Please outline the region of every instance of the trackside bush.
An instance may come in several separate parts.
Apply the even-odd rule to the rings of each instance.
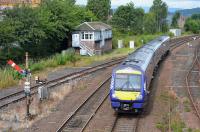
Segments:
[[[57,54],[54,59],[55,59],[57,65],[65,65],[67,61],[67,56],[63,55],[59,55]]]
[[[71,48],[66,51],[67,61],[68,61],[72,63],[73,63],[74,67],[76,63],[79,59],[76,55],[75,50],[72,48]]]
[[[17,74],[15,71],[10,68],[6,68],[4,69],[0,69],[0,89],[3,88],[17,84],[17,79],[15,78],[17,78],[16,74]]]
[[[39,71],[44,69],[45,68],[45,64],[44,66],[42,62],[37,62],[39,63],[32,63],[30,68],[31,72]]]

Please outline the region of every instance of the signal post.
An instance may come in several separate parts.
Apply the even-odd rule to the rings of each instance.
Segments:
[[[25,67],[26,69],[24,70],[19,67],[21,66],[19,66],[15,63],[13,62],[15,61],[9,60],[6,62],[19,73],[22,75],[24,75],[26,77],[24,85],[24,91],[26,98],[26,115],[27,119],[29,119],[31,114],[30,113],[29,108],[30,110],[31,96],[31,89],[30,91],[31,83],[31,73],[29,68],[28,57],[28,53],[27,51],[25,56],[26,58],[25,63]]]
[[[26,63],[25,61],[26,68],[25,73],[26,71],[26,80],[24,84],[24,90],[26,98],[26,117],[29,118],[31,114],[30,113],[29,108],[30,110],[31,97],[31,93],[30,89],[31,85],[31,73],[29,68],[28,59],[28,53],[27,51],[25,57],[26,55]]]

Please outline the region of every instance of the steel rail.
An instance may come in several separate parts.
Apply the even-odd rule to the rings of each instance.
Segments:
[[[109,96],[109,93],[108,93],[105,98],[101,101],[101,103],[96,109],[94,113],[93,113],[91,118],[89,119],[81,130],[81,132],[83,132],[89,123],[93,118],[94,116],[101,107],[106,100]]]
[[[134,129],[129,131],[137,132],[138,130],[139,123],[140,117],[140,116],[139,116],[135,118],[135,120],[134,124],[130,124],[135,127],[133,128]],[[117,115],[113,123],[111,130],[111,132],[115,132],[114,131],[117,126],[117,123],[119,119],[120,121],[119,117],[120,119],[119,115]]]
[[[106,79],[94,92],[92,92],[88,98],[84,100],[84,102],[79,105],[72,113],[68,118],[64,120],[62,124],[56,131],[57,132],[61,132],[65,129],[66,125],[77,113],[86,103],[87,102],[91,99],[94,94],[98,92],[96,91],[99,91],[102,86],[103,88],[103,84],[104,85],[109,81],[111,77],[110,77]],[[88,120],[84,126],[81,131],[82,131],[84,130],[86,126],[95,114],[97,110],[101,107],[103,103],[106,99],[108,97],[109,93],[107,93],[105,97],[106,98],[103,98],[100,104],[95,110],[95,111],[92,115]]]
[[[199,54],[197,54],[197,62],[199,74],[199,82],[198,80],[200,86],[200,63]],[[197,103],[198,107],[199,112],[200,110],[200,101],[198,105]],[[199,86],[199,88],[200,88],[200,87]]]
[[[189,96],[190,102],[191,102],[197,116],[200,122],[200,113],[197,107],[193,97],[192,94],[189,84],[189,77],[196,63],[198,63],[198,52],[200,48],[197,48],[195,51],[195,57],[191,67],[188,71],[185,79],[187,90]]]
[[[180,40],[178,39],[176,43],[176,41],[171,43],[170,48],[170,50],[172,50],[180,46],[185,43],[192,41],[193,36],[189,37],[187,37]]]

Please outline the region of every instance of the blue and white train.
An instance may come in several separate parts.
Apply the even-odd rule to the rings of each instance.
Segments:
[[[110,88],[110,95],[111,105],[113,109],[119,112],[124,112],[122,111],[131,112],[138,112],[142,110],[147,100],[147,96],[149,92],[149,88],[151,80],[152,80],[154,71],[155,71],[158,66],[159,61],[160,61],[166,56],[170,49],[169,45],[169,41],[170,37],[168,36],[161,36],[143,46],[139,48],[128,56],[122,64],[113,69],[112,74],[112,76]]]

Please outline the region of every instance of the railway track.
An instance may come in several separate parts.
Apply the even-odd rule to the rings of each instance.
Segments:
[[[57,132],[67,132],[80,131],[80,132],[84,131],[84,130],[90,121],[98,110],[106,100],[108,98],[109,92],[109,88],[108,88],[110,80],[111,77],[109,77],[98,87],[96,89],[85,101],[81,104],[80,105],[77,109],[73,111],[71,115],[66,118],[63,122],[63,123],[57,130]]]
[[[195,87],[191,87],[191,85],[197,85],[199,86],[199,74],[200,68],[199,70],[200,66],[199,57],[198,58],[199,54],[200,47],[199,47],[195,50],[195,54],[193,63],[191,67],[188,71],[185,79],[187,91],[189,96],[189,98],[191,102],[192,106],[194,109],[199,120],[200,122],[200,109],[198,108],[197,99],[198,98],[200,97],[200,87]]]
[[[117,115],[114,122],[112,127],[111,132],[137,132],[139,123],[139,119],[140,119],[139,115],[132,115],[134,116],[126,115]]]
[[[31,95],[33,95],[37,93],[37,91],[38,87],[46,85],[45,86],[49,89],[50,89],[73,80],[77,79],[90,74],[97,71],[120,63],[125,57],[120,57],[122,58],[114,59],[112,60],[96,66],[89,68],[76,72],[72,73],[56,79],[48,81],[46,84],[42,84],[31,87]],[[24,91],[22,90],[17,92],[11,93],[12,94],[0,98],[0,109],[4,108],[11,104],[21,101],[25,99]],[[188,37],[173,39],[170,41],[170,45],[171,49],[172,50],[177,47],[184,43],[191,41],[193,36],[186,36]]]
[[[102,64],[89,68],[76,72],[72,73],[62,77],[58,78],[54,80],[49,81],[45,84],[38,85],[31,87],[31,95],[37,94],[37,91],[38,87],[42,86],[46,86],[49,89],[53,88],[62,84],[65,83],[69,82],[73,80],[78,79],[82,77],[90,74],[97,71],[120,63],[125,57],[119,57],[121,58],[111,60],[111,61],[106,62]],[[0,109],[1,109],[8,106],[9,105],[20,101],[25,99],[24,91],[22,89],[21,91],[15,92],[9,95],[5,96],[1,98],[0,99]]]
[[[198,35],[194,35],[192,36],[188,36],[174,39],[170,40],[170,50],[172,50],[178,47],[183,44],[191,41],[195,39],[193,39],[195,36],[196,39],[200,37]]]

